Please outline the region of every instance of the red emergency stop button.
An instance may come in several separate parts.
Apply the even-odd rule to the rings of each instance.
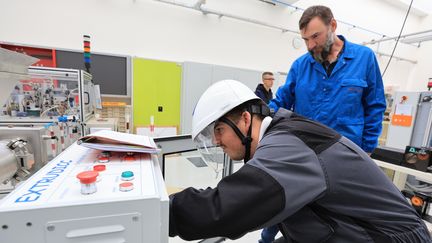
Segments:
[[[96,182],[96,179],[99,174],[97,171],[85,171],[78,174],[77,177],[83,185],[84,184],[90,184]]]

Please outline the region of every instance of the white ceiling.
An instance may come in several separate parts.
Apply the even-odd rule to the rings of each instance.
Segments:
[[[420,17],[425,17],[432,14],[432,0],[414,0],[413,5],[411,9],[411,13],[416,15]],[[380,0],[390,5],[401,9],[402,10],[407,10],[411,1],[412,0]],[[283,6],[285,5],[283,4],[292,5],[300,1],[298,0],[258,0],[260,1],[272,3]],[[173,3],[179,3],[188,6],[193,7],[199,2],[205,4],[206,0],[172,0]]]
[[[411,11],[414,14],[420,17],[424,17],[429,15],[432,14],[432,1],[430,0],[413,0],[413,5]],[[407,10],[411,1],[412,0],[380,0],[389,4],[402,9]]]

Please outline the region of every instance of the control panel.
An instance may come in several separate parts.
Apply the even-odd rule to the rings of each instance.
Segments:
[[[166,192],[157,157],[149,154],[99,151],[73,144],[0,202],[0,239],[6,239],[6,242],[117,242],[168,242],[168,208],[169,200]]]

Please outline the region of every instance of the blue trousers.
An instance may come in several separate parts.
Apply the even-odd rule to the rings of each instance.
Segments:
[[[263,229],[261,233],[261,238],[259,241],[259,243],[271,243],[274,241],[275,237],[279,230],[278,226],[276,225],[269,227]]]

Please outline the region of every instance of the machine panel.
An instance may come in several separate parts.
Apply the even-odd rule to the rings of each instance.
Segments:
[[[4,242],[153,242],[168,242],[168,198],[162,178],[157,157],[146,154],[136,153],[104,152],[87,148],[74,144],[58,156],[21,185],[0,202],[0,239]],[[96,175],[95,179],[86,176]],[[82,172],[86,172],[84,178]],[[80,180],[76,177],[80,174]]]

